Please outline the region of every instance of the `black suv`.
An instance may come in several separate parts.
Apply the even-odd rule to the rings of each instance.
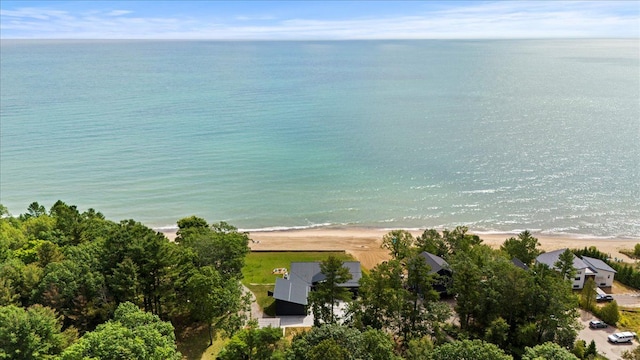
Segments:
[[[610,302],[614,300],[613,296],[611,295],[596,295],[596,301],[599,302]]]

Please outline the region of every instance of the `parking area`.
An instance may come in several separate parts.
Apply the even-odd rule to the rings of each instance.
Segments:
[[[638,345],[638,341],[636,340],[629,344],[613,344],[608,342],[607,337],[612,334],[620,331],[616,328],[610,326],[606,328],[594,329],[589,328],[589,321],[598,319],[590,313],[580,310],[580,323],[585,327],[578,333],[578,338],[586,341],[587,345],[593,340],[595,343],[599,353],[611,360],[622,360],[621,356],[624,351],[633,349]]]

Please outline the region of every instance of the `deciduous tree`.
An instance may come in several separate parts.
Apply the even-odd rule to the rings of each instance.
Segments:
[[[361,282],[358,299],[351,308],[354,322],[361,328],[372,327],[378,329],[383,329],[393,334],[406,346],[411,339],[427,336],[439,337],[441,325],[450,316],[450,310],[446,304],[435,301],[438,297],[432,287],[432,278],[428,273],[428,267],[422,256],[418,255],[405,259],[404,264],[397,260],[393,260],[377,265]]]
[[[580,294],[581,298],[581,304],[585,310],[591,311],[595,303],[595,300],[597,293],[595,281],[591,277],[586,280],[583,288]]]
[[[462,359],[485,360],[512,360],[513,358],[495,345],[493,344],[478,340],[463,340],[444,344],[435,348],[431,355],[430,359],[435,360],[458,360]]]
[[[310,331],[296,336],[292,341],[291,347],[287,350],[286,355],[287,360],[307,360],[311,358],[308,354],[313,353],[316,359],[335,359],[329,355],[348,360],[401,360],[393,351],[394,344],[391,338],[383,331],[372,329],[362,332],[357,329],[335,324],[329,324],[317,327],[313,327]]]
[[[562,347],[555,343],[547,342],[542,344],[531,347],[527,347],[523,356],[521,360],[537,360],[541,359],[548,360],[579,360],[576,356],[566,349]]]
[[[607,304],[601,308],[598,312],[601,319],[608,324],[615,326],[615,324],[619,321],[620,317],[619,308],[617,303],[614,299],[613,301]]]
[[[224,222],[211,225],[210,230],[205,232],[199,226],[197,231],[190,231],[182,235],[181,244],[193,250],[197,258],[197,266],[212,266],[225,278],[232,278],[241,279],[242,275],[241,270],[244,265],[244,259],[249,250],[248,244],[249,240],[248,233],[240,232],[236,228]]]
[[[394,230],[389,233],[384,235],[382,241],[381,247],[389,250],[391,255],[394,259],[399,260],[403,259],[409,256],[412,250],[415,240],[412,234],[405,230]]]
[[[283,346],[279,346],[282,336],[282,329],[269,327],[259,329],[254,324],[236,333],[224,347],[218,356],[219,360],[241,360],[245,359],[260,360],[269,360],[276,359],[283,356]]]
[[[194,215],[189,217],[183,218],[177,221],[178,229],[176,235],[176,242],[180,243],[185,239],[191,237],[195,235],[200,235],[208,233],[210,231],[209,226],[206,220],[201,218]]]
[[[52,309],[38,305],[34,305],[26,310],[13,305],[0,307],[0,359],[28,360],[49,358],[53,355],[59,354],[65,345],[65,339],[61,331],[61,323],[57,315]]]
[[[249,302],[247,298],[243,298],[241,285],[236,279],[224,279],[212,266],[207,266],[194,270],[192,275],[187,281],[188,300],[192,316],[198,321],[204,322],[208,324],[209,332],[210,346],[213,342],[213,330],[220,329],[227,331],[227,333],[232,334],[240,328],[243,323],[244,319],[243,311],[245,311]]]
[[[436,255],[442,257],[448,257],[448,247],[440,233],[434,229],[428,229],[423,232],[423,234],[417,237],[415,241],[415,245],[419,253],[425,251]]]
[[[158,316],[141,311],[137,306],[129,302],[120,304],[115,313],[113,319],[99,326],[93,331],[87,333],[76,342],[64,351],[61,357],[62,360],[81,360],[89,358],[95,358],[103,360],[118,360],[122,359],[141,360],[180,360],[181,356],[176,347],[173,326],[168,322],[161,321]]]

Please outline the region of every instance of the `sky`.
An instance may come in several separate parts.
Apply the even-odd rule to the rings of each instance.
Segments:
[[[1,0],[0,5],[0,39],[200,39],[223,40],[340,40],[363,39],[451,39],[556,38],[640,38],[640,1],[479,1],[301,1],[37,1],[17,1]]]

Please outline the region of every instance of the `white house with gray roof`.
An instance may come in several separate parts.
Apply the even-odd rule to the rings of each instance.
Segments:
[[[585,256],[581,259],[573,254],[573,266],[576,270],[576,274],[572,282],[573,289],[582,289],[587,279],[592,278],[598,287],[610,287],[612,286],[615,273],[615,270],[599,259],[590,258]],[[544,253],[539,255],[536,259],[536,264],[544,264],[557,271],[558,269],[555,265],[558,261],[561,254],[565,252],[568,249],[561,249]]]
[[[595,282],[598,287],[611,287],[613,283],[614,277],[617,272],[603,261],[599,259],[583,256],[582,259],[590,268],[596,270]]]

